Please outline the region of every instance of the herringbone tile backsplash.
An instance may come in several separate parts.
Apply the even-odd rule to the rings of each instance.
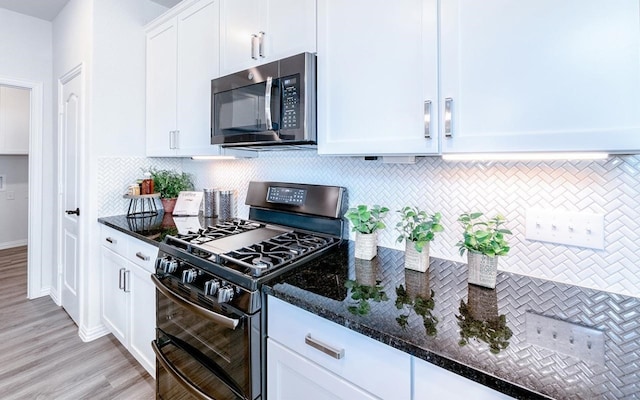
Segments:
[[[445,230],[431,245],[431,255],[461,262],[455,245],[461,236],[461,229],[456,221],[458,214],[467,211],[481,211],[490,215],[500,212],[508,218],[508,227],[514,232],[511,252],[499,262],[500,269],[525,275],[617,293],[640,297],[640,156],[615,156],[603,161],[487,162],[446,162],[437,157],[418,158],[415,165],[389,164],[349,157],[320,157],[314,151],[262,152],[258,158],[223,161],[182,161],[183,170],[195,174],[196,188],[211,187],[228,188],[237,190],[237,215],[244,218],[249,214],[244,202],[248,180],[264,180],[339,185],[347,188],[350,206],[363,203],[386,205],[393,211],[386,219],[387,227],[378,238],[381,246],[403,249],[396,241],[397,233],[393,228],[398,221],[396,210],[406,205],[417,206],[431,212],[442,211]],[[605,250],[594,250],[525,240],[525,211],[533,207],[605,213]],[[138,176],[142,164],[166,162],[173,165],[178,161],[169,161],[137,159],[133,162],[116,158],[101,160],[101,170],[110,169],[111,175],[102,174],[101,179],[107,179],[109,188],[117,189],[120,200],[106,188],[101,206],[102,215],[122,214],[126,209],[111,202],[121,201],[122,184],[128,179],[117,179],[112,174]]]

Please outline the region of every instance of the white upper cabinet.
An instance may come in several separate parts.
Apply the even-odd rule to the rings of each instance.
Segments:
[[[450,133],[441,125],[442,153],[520,151],[587,151],[602,150],[615,152],[640,151],[640,13],[638,0],[617,0],[609,3],[598,0],[523,0],[442,0],[441,5],[441,66],[440,117],[443,122],[446,117],[445,99],[449,99],[452,120]]]
[[[316,51],[316,0],[222,0],[221,9],[220,75],[224,75],[239,71],[250,67],[300,53]]]
[[[318,0],[318,153],[334,155],[389,155],[438,154],[438,100],[437,5],[435,0],[401,0],[392,2],[377,0],[365,2],[350,0]]]
[[[172,156],[215,155],[219,154],[219,147],[211,145],[210,134],[210,80],[219,76],[218,58],[219,50],[219,0],[200,0],[182,3],[148,27],[147,34],[147,88],[146,103],[147,156]]]
[[[0,154],[28,154],[30,127],[30,90],[26,89],[8,86],[0,86]]]

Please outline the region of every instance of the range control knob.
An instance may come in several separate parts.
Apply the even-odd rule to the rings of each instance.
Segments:
[[[166,274],[175,272],[177,270],[178,266],[178,261],[165,256],[158,259],[157,258],[156,265],[156,269],[161,272]]]
[[[197,276],[197,270],[193,268],[189,269],[187,269],[182,272],[182,282],[186,284],[191,283],[194,281]]]
[[[220,281],[216,279],[212,279],[207,281],[206,281],[204,285],[204,289],[205,295],[207,295],[214,296],[217,292],[220,286]]]
[[[233,297],[234,293],[234,291],[232,287],[228,286],[224,286],[218,290],[218,303],[225,303],[231,301]]]

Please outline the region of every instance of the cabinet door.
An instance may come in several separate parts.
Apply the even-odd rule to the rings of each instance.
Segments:
[[[259,32],[264,32],[263,39],[263,51],[259,61],[272,61],[305,52],[316,53],[316,0],[266,0],[261,2],[261,21]]]
[[[155,337],[156,313],[155,292],[155,288],[151,280],[149,272],[137,266],[132,266],[130,276],[129,288],[131,313],[130,314],[130,351],[134,356],[149,373],[151,376],[155,376],[155,355],[151,346],[151,342]]]
[[[172,19],[147,33],[147,40],[146,58],[147,62],[146,93],[146,148],[148,156],[170,156],[176,153],[174,149],[175,136],[174,132],[177,128],[176,116],[177,98],[177,24],[176,19]]]
[[[413,374],[414,390],[414,400],[430,400],[434,399],[465,400],[471,399],[478,400],[503,400],[512,399],[511,397],[489,388],[420,359],[414,358],[414,370]]]
[[[221,25],[220,38],[220,74],[224,75],[239,71],[247,68],[258,63],[257,49],[252,52],[252,36],[259,34],[260,8],[260,0],[222,0],[221,7],[221,16],[220,21]],[[257,40],[254,40],[254,45],[258,46]]]
[[[211,79],[218,77],[219,73],[218,61],[219,47],[219,0],[203,0],[183,12],[178,17],[178,69],[177,92],[178,100],[177,104],[178,154],[188,156],[218,154],[218,146],[211,145],[210,117],[211,109]]]
[[[338,376],[333,374],[289,349],[268,338],[267,343],[267,398],[274,400],[289,400],[294,399],[317,400],[334,400],[338,399],[351,400],[369,400],[376,399],[376,397],[351,384],[347,381]]]
[[[102,255],[102,314],[104,322],[107,327],[120,342],[127,347],[127,339],[129,312],[129,303],[128,294],[124,291],[125,281],[127,278],[126,273],[129,269],[129,264],[125,258],[104,247],[101,249]]]
[[[437,117],[437,9],[435,0],[402,0],[391,3],[381,0],[369,1],[364,8],[362,2],[351,0],[318,0],[318,153],[323,154],[371,155],[432,154],[438,152]]]
[[[0,154],[28,154],[30,127],[30,89],[25,89],[6,86],[0,86]]]
[[[622,151],[640,149],[640,35],[639,2],[635,0],[620,0],[605,4],[599,0],[573,0],[569,1],[539,0],[510,1],[506,0],[442,0],[441,5],[441,99],[451,98],[452,132],[442,137],[442,153],[460,152],[596,150]],[[445,118],[445,108],[441,102],[440,118]]]

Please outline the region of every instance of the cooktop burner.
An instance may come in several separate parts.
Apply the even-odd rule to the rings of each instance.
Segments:
[[[254,276],[260,276],[267,270],[275,269],[301,258],[317,250],[328,247],[336,242],[334,238],[320,236],[313,234],[298,232],[286,232],[272,238],[219,255],[223,259],[229,264],[230,263],[239,265],[248,268],[248,273]]]
[[[245,232],[265,226],[260,223],[238,219],[228,221],[221,222],[213,226],[209,226],[206,228],[198,230],[198,232],[190,232],[186,234],[178,234],[176,237],[192,244],[201,244],[225,237]]]

